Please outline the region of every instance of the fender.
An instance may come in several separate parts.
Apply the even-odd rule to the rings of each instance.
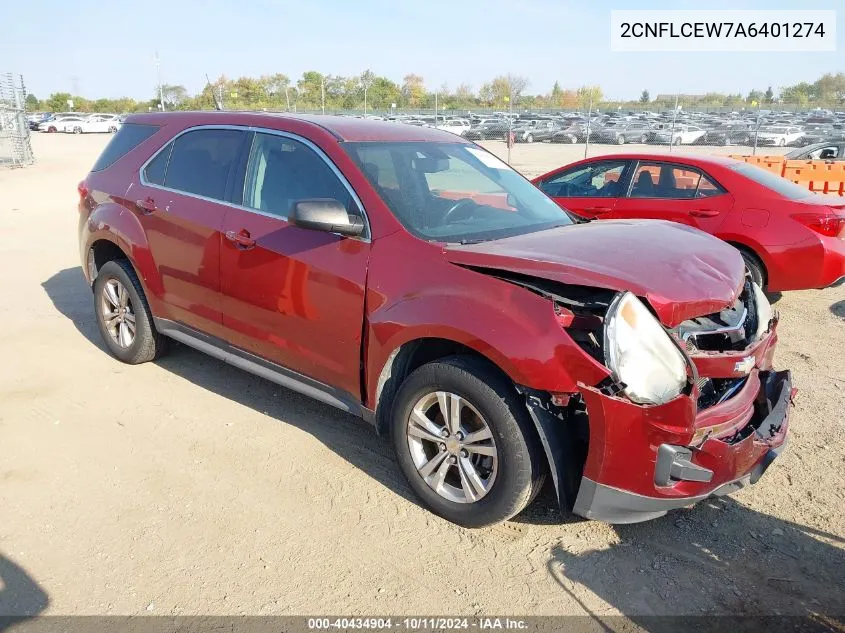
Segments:
[[[163,285],[149,247],[145,232],[138,218],[124,207],[116,202],[110,200],[95,207],[81,228],[82,232],[80,242],[84,244],[83,257],[83,267],[87,277],[88,273],[86,264],[88,252],[94,243],[100,240],[104,240],[114,243],[125,253],[135,269],[144,287],[148,300],[160,301],[163,294]]]
[[[581,350],[556,320],[551,302],[524,289],[491,279],[489,283],[477,283],[459,292],[442,287],[425,288],[395,304],[385,306],[368,315],[365,362],[367,407],[376,408],[379,378],[390,357],[402,346],[412,341],[427,338],[445,339],[459,343],[477,352],[500,368],[515,384],[542,391],[574,393],[578,391],[576,377],[594,385],[610,375],[608,370]],[[451,323],[443,321],[443,315],[450,315]]]

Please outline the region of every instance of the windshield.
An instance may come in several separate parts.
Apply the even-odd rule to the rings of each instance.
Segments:
[[[522,176],[493,155],[480,148],[465,144],[419,142],[397,143],[362,142],[343,144],[344,148],[358,165],[395,216],[411,233],[428,240],[469,243],[513,236],[574,223],[568,214]]]
[[[800,186],[776,174],[751,164],[745,163],[740,163],[730,167],[735,171],[743,175],[774,192],[792,200],[796,200],[805,198],[814,195],[809,189]]]

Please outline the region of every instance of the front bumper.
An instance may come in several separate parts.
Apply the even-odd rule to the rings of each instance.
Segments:
[[[712,495],[724,495],[758,480],[785,445],[793,391],[790,372],[771,371],[771,357],[777,336],[774,330],[756,344],[738,354],[755,357],[755,365],[741,390],[730,399],[699,412],[696,406],[696,393],[682,395],[663,405],[641,406],[622,398],[608,395],[592,387],[581,386],[589,420],[589,447],[581,481],[572,511],[584,517],[614,523],[633,523],[658,517],[673,509],[689,505]],[[708,354],[693,359],[701,376],[727,376],[737,361],[732,355]]]

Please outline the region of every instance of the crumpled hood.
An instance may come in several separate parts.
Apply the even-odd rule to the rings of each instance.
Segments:
[[[475,244],[449,244],[445,250],[446,259],[456,264],[528,275],[568,284],[629,291],[647,300],[665,326],[674,327],[687,319],[720,311],[733,305],[740,292],[744,278],[744,263],[738,250],[699,230],[669,222],[648,220],[603,220]]]

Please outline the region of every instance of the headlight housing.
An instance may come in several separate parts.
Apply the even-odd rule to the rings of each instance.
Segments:
[[[615,298],[608,311],[605,323],[605,357],[607,366],[616,380],[625,384],[624,392],[634,402],[645,404],[663,404],[677,397],[687,384],[687,363],[683,354],[663,327],[637,297],[629,291]]]
[[[766,332],[769,328],[769,324],[773,316],[773,311],[767,298],[759,285],[752,282],[753,292],[757,310],[757,328],[755,336],[755,340],[759,340]]]

